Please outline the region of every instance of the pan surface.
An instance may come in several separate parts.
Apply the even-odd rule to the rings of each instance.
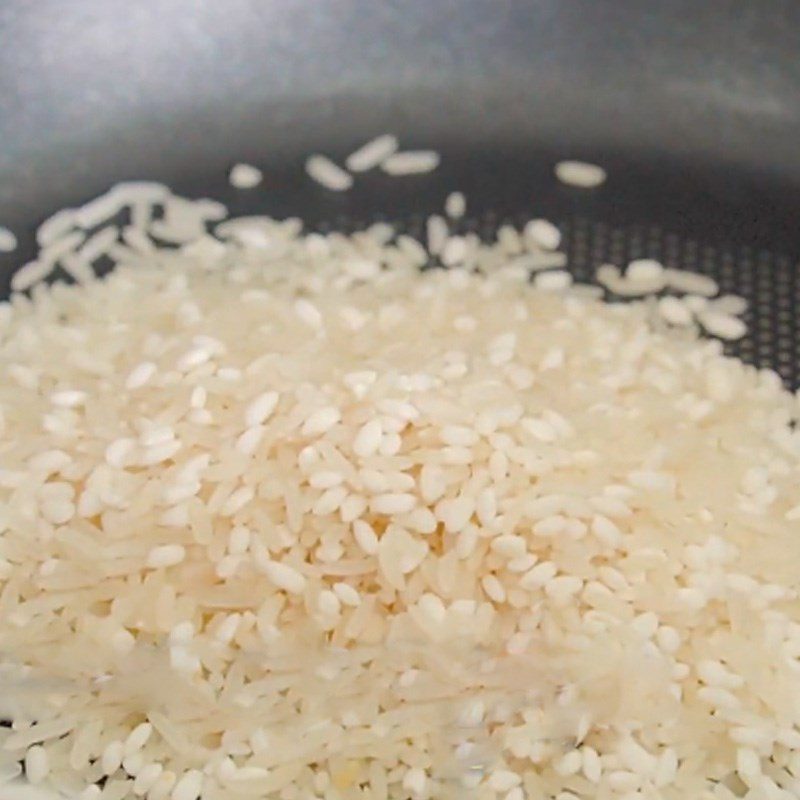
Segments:
[[[0,7],[0,219],[20,236],[20,250],[0,258],[0,296],[7,295],[11,271],[31,255],[34,226],[58,208],[84,201],[119,180],[145,178],[164,181],[183,194],[217,196],[237,212],[297,215],[319,227],[352,227],[382,218],[402,220],[414,231],[454,188],[467,193],[470,208],[464,226],[488,234],[501,222],[546,215],[563,229],[573,272],[587,278],[599,264],[647,255],[718,278],[723,290],[747,297],[749,334],[731,350],[755,364],[776,369],[791,387],[800,387],[800,268],[800,231],[795,214],[800,205],[800,74],[795,38],[800,26],[800,5],[790,0],[761,4],[581,0],[388,0],[227,0],[220,2],[128,0],[6,0]],[[383,131],[395,131],[407,147],[433,147],[444,155],[435,175],[394,180],[378,174],[360,178],[353,192],[335,196],[311,183],[301,170],[305,156],[319,150],[339,159],[368,138]],[[558,185],[552,174],[553,161],[570,156],[603,164],[611,177],[601,189],[584,193]],[[246,193],[233,191],[225,180],[231,164],[243,159],[265,170],[263,186]]]

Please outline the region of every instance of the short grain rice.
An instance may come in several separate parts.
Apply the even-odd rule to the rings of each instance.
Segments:
[[[306,161],[306,172],[311,178],[324,187],[333,191],[347,191],[353,186],[353,177],[326,156],[317,154],[309,157]]]
[[[257,168],[250,164],[240,162],[233,166],[229,174],[229,181],[234,188],[241,189],[251,189],[256,187],[263,181],[263,173]]]

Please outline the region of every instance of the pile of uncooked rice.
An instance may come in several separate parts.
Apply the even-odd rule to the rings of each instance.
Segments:
[[[0,306],[0,711],[12,724],[0,729],[0,777],[53,785],[82,798],[346,800],[651,798],[780,800],[800,797],[800,434],[794,429],[799,404],[774,375],[723,356],[720,342],[701,338],[692,315],[711,312],[728,320],[717,335],[736,334],[741,302],[708,299],[709,280],[647,262],[604,276],[624,289],[637,282],[662,296],[607,304],[593,287],[572,286],[554,227],[539,219],[520,231],[505,227],[492,244],[453,234],[442,216],[429,222],[430,248],[382,223],[357,234],[302,234],[298,220],[223,219],[220,204],[176,198],[154,185],[137,183],[50,220],[39,234],[44,251],[15,284],[20,291],[61,265],[79,284],[35,285]],[[133,222],[99,228],[104,218],[126,208]],[[103,256],[116,268],[95,280],[92,265]],[[419,271],[432,260],[450,268]]]

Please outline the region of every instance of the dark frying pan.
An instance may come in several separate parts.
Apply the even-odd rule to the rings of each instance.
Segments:
[[[573,270],[585,277],[603,260],[621,260],[646,254],[717,276],[725,290],[744,294],[752,303],[747,319],[751,332],[735,351],[759,365],[774,367],[794,388],[800,384],[800,340],[798,328],[800,229],[793,214],[800,202],[800,64],[797,58],[800,6],[791,0],[758,3],[612,0],[195,0],[7,0],[0,7],[0,221],[22,234],[23,250],[0,261],[0,294],[7,292],[9,272],[26,254],[35,224],[58,207],[87,199],[122,178],[156,178],[187,194],[210,194],[229,202],[233,210],[300,215],[314,225],[350,226],[379,217],[402,218],[412,227],[441,204],[449,189],[466,191],[471,205],[467,226],[481,230],[534,213],[545,214],[565,228]],[[312,184],[302,172],[302,160],[314,150],[340,157],[369,137],[391,129],[408,146],[435,147],[445,156],[436,175],[398,180],[369,174],[351,192],[337,196]],[[556,185],[551,163],[565,156],[589,159],[607,166],[611,179],[599,191],[581,192]],[[257,191],[237,194],[226,183],[227,169],[239,159],[263,166],[267,179]]]
[[[599,263],[648,255],[717,277],[724,290],[747,296],[749,334],[733,351],[754,363],[775,368],[792,388],[800,386],[800,271],[800,230],[794,213],[800,206],[800,4],[793,0],[752,3],[703,0],[249,0],[4,0],[0,10],[0,220],[21,235],[21,250],[0,260],[0,296],[7,294],[10,270],[31,254],[34,225],[58,208],[85,200],[124,178],[162,179],[182,193],[220,197],[237,213],[249,211],[303,217],[313,225],[350,227],[382,217],[404,220],[413,229],[455,188],[469,196],[468,228],[487,232],[500,222],[542,213],[565,230],[572,270],[586,278]],[[437,148],[444,162],[435,175],[398,180],[369,174],[351,192],[337,196],[312,184],[301,171],[305,155],[317,150],[341,157],[373,134],[396,131],[405,145]],[[595,161],[607,167],[611,178],[603,188],[586,193],[559,186],[552,176],[552,162],[569,156]],[[236,193],[225,182],[229,166],[240,159],[262,166],[267,178],[258,191]]]

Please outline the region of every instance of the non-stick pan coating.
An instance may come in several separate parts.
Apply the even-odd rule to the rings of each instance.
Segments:
[[[131,0],[7,0],[0,9],[0,221],[22,234],[22,250],[0,262],[0,293],[7,292],[10,269],[30,252],[33,226],[56,208],[86,199],[122,178],[156,178],[185,193],[218,196],[239,211],[301,216],[316,225],[349,227],[378,218],[400,219],[412,227],[441,205],[449,189],[461,189],[470,199],[467,227],[488,233],[498,222],[545,214],[564,228],[573,269],[587,277],[599,263],[646,255],[717,276],[724,289],[750,299],[749,334],[734,350],[757,365],[774,367],[793,387],[800,385],[800,339],[798,329],[800,231],[794,215],[800,204],[800,61],[795,57],[800,5],[789,1],[765,3],[550,0],[458,0],[374,2],[363,0],[226,0],[222,2]],[[334,195],[311,184],[302,172],[303,157],[318,149],[340,158],[368,137],[389,129],[408,146],[434,147],[443,153],[443,165],[434,176],[398,179],[368,174],[350,194]],[[589,159],[607,166],[611,179],[599,191],[583,192],[560,187],[552,177],[552,163],[563,156]],[[240,159],[262,166],[267,180],[254,192],[236,193],[226,185],[227,169]]]

